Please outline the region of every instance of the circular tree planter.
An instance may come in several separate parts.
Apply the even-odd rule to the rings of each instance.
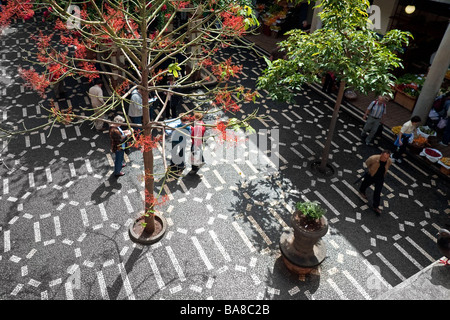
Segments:
[[[297,210],[293,214],[291,220],[292,228],[287,232],[283,233],[280,239],[280,248],[284,263],[291,272],[301,275],[309,274],[319,266],[326,257],[326,247],[321,238],[328,232],[328,220],[323,216],[314,223],[314,225],[306,225],[306,219],[301,212]]]
[[[327,163],[325,168],[323,171],[320,167],[321,161],[319,160],[317,161],[313,161],[310,165],[312,171],[324,177],[330,177],[334,175],[335,173],[335,169],[332,165]]]
[[[147,233],[142,225],[143,216],[138,218],[130,225],[129,230],[129,234],[132,241],[143,244],[148,245],[157,242],[162,239],[166,231],[167,227],[167,223],[166,219],[162,216],[154,212],[155,226],[155,231],[151,234]]]

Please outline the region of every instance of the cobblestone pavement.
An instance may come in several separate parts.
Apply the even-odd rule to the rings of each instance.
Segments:
[[[381,140],[371,147],[362,143],[360,136],[362,124],[344,110],[340,113],[329,162],[337,169],[331,178],[320,178],[310,169],[311,162],[320,157],[334,104],[309,86],[297,93],[295,104],[275,103],[264,92],[257,102],[244,104],[243,113],[257,107],[264,118],[253,123],[260,140],[275,143],[277,128],[279,133],[278,151],[262,152],[250,144],[232,157],[220,159],[202,166],[199,177],[187,175],[167,183],[163,190],[171,199],[161,210],[169,223],[167,233],[161,241],[150,246],[135,245],[128,237],[128,227],[143,208],[143,184],[139,177],[144,171],[140,151],[132,151],[127,157],[126,175],[118,179],[112,178],[113,162],[107,133],[96,133],[87,123],[80,126],[56,124],[43,130],[1,141],[2,156],[0,194],[0,299],[151,299],[198,300],[202,299],[309,300],[374,299],[440,258],[435,242],[437,230],[449,221],[449,185],[418,162],[407,158],[403,164],[394,164],[387,176],[382,196],[383,214],[378,218],[370,208],[372,191],[368,191],[369,201],[359,198],[354,182],[363,172],[362,162],[369,156],[391,146],[389,141]],[[47,102],[22,87],[17,74],[17,65],[30,65],[24,61],[28,54],[20,50],[33,48],[28,34],[41,22],[17,23],[0,40],[0,119],[2,128],[20,129],[40,122]],[[288,228],[295,202],[301,199],[317,200],[326,207],[330,230],[324,238],[327,248],[327,257],[316,274],[300,278],[289,273],[282,263],[278,246],[284,228]],[[265,63],[259,55],[245,47],[227,51],[216,59],[230,57],[243,65],[243,75],[236,83],[252,88]],[[80,81],[67,81],[67,101],[59,101],[60,105],[71,104],[77,113],[90,103],[86,94],[88,83]],[[156,171],[162,166],[161,149],[155,151]],[[261,158],[280,164],[274,173]],[[182,108],[190,108],[188,101],[184,101]]]

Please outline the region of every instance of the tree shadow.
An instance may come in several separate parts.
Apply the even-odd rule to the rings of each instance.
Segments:
[[[128,274],[132,271],[133,267],[142,255],[143,251],[144,250],[137,247],[135,247],[128,258],[125,264],[124,263],[124,268],[123,273]],[[108,296],[109,296],[111,300],[116,300],[121,290],[124,286],[124,281],[122,275],[119,275],[113,283],[108,288],[107,286]]]
[[[235,219],[239,219],[253,231],[248,234],[258,250],[262,250],[268,247],[272,250],[277,250],[278,246],[278,242],[284,228],[290,227],[291,212],[286,207],[293,207],[292,203],[296,201],[297,195],[290,193],[295,188],[290,180],[284,178],[278,174],[272,174],[256,181],[245,181],[241,180],[233,191],[236,201],[232,203],[229,209]],[[267,237],[265,241],[261,241],[262,234],[254,231],[258,225]]]
[[[257,251],[268,253],[274,257],[275,261],[272,269],[267,269],[266,280],[267,287],[263,299],[284,300],[291,300],[295,293],[308,291],[311,295],[318,289],[320,281],[320,272],[316,272],[300,277],[286,268],[279,250],[279,243],[281,235],[291,226],[291,217],[297,201],[301,198],[301,192],[295,192],[296,188],[289,178],[283,176],[283,174],[276,173],[267,175],[257,181],[240,181],[233,192],[236,200],[229,209],[235,219],[240,219],[240,225],[246,226],[246,234]],[[292,288],[291,290],[277,293],[271,292],[271,288]],[[305,294],[297,299],[310,299]]]
[[[296,295],[299,292],[307,292],[311,295],[315,293],[318,289],[320,284],[320,265],[317,271],[304,276],[299,276],[289,271],[283,261],[282,257],[280,255],[275,261],[272,272],[267,272],[270,276],[268,279],[268,286],[275,288],[292,288],[286,291],[280,292],[280,294],[273,294],[266,289],[265,295],[265,299],[278,300],[292,300],[293,295],[298,300],[308,300],[311,298],[305,295],[301,296]]]

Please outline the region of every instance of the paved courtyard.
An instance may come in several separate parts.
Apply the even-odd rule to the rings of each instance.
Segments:
[[[408,158],[401,164],[394,164],[387,176],[382,195],[383,214],[378,218],[371,209],[372,189],[368,191],[369,201],[360,198],[354,181],[363,173],[363,161],[369,156],[391,146],[391,142],[381,138],[374,146],[366,146],[360,139],[361,124],[345,107],[340,114],[332,146],[330,163],[335,169],[335,174],[328,178],[320,177],[311,170],[311,162],[320,157],[334,104],[312,87],[306,87],[296,95],[296,104],[277,103],[271,100],[265,91],[255,103],[245,103],[239,117],[257,108],[263,118],[252,123],[258,134],[258,148],[251,144],[225,148],[230,157],[218,157],[201,168],[199,176],[188,176],[189,162],[183,176],[162,186],[160,181],[155,185],[171,198],[161,210],[168,223],[167,233],[161,241],[147,247],[129,240],[128,227],[143,209],[142,154],[136,150],[127,155],[126,175],[117,179],[112,176],[113,156],[109,151],[108,132],[96,133],[89,124],[46,127],[40,131],[1,140],[0,227],[0,299],[67,300],[107,299],[166,300],[347,300],[375,299],[441,258],[436,246],[436,232],[449,221],[450,208],[449,183],[415,159]],[[28,66],[26,50],[33,50],[29,34],[40,22],[15,23],[7,34],[0,38],[0,124],[2,128],[18,130],[40,123],[48,103],[22,86],[16,70],[19,65]],[[282,263],[278,246],[281,233],[290,226],[290,218],[296,202],[303,199],[317,200],[326,208],[330,229],[324,238],[327,248],[327,257],[316,274],[301,278],[289,273]],[[252,88],[265,65],[264,59],[252,50],[244,48],[227,50],[216,59],[231,58],[243,66],[243,74],[236,83]],[[66,81],[67,99],[59,101],[61,106],[72,105],[75,112],[82,113],[82,107],[90,107],[86,92],[90,85],[82,80]],[[162,171],[162,156],[160,148],[155,151],[155,172]],[[269,145],[278,143],[277,148],[264,151],[264,141]],[[186,99],[181,107],[188,109],[192,106]],[[213,151],[214,139],[210,139],[207,146]],[[270,164],[279,164],[274,172]],[[450,291],[448,283],[441,286]]]

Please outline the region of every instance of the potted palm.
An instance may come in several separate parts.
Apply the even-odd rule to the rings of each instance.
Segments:
[[[307,274],[314,270],[326,258],[326,248],[322,238],[328,232],[328,222],[324,215],[327,211],[316,201],[296,202],[296,210],[292,215],[291,221],[292,229],[282,234],[280,241],[280,250],[285,264],[290,271],[302,275]]]

